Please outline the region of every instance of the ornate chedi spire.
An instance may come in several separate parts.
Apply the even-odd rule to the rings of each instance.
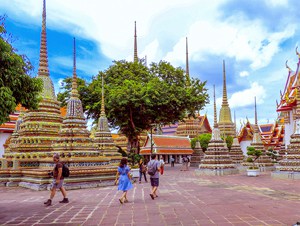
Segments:
[[[82,102],[79,98],[77,87],[76,61],[76,43],[74,37],[73,60],[73,73],[72,88],[70,98],[67,105],[67,114],[64,120],[63,119],[63,124],[62,128],[59,133],[60,137],[53,145],[53,149],[57,152],[63,153],[76,151],[82,153],[86,156],[93,150],[95,154],[97,153],[96,148],[92,141],[90,137],[90,133],[87,129],[86,121],[83,112]]]
[[[59,103],[56,99],[54,91],[54,87],[51,79],[48,67],[47,49],[46,26],[46,2],[47,1],[43,0],[42,28],[41,36],[40,59],[38,74],[38,78],[42,79],[43,83],[43,90],[41,93],[42,99],[39,105],[38,110],[33,111],[29,111],[24,115],[22,123],[18,132],[19,136],[17,140],[17,144],[15,148],[20,152],[31,152],[44,151],[48,152],[52,150],[51,146],[52,142],[56,141],[59,135],[58,134],[62,122],[62,118],[60,114],[60,108]]]
[[[196,115],[196,117],[189,117],[188,112],[189,111],[186,111],[184,120],[178,123],[178,126],[175,134],[178,136],[188,136],[191,138],[197,137],[199,134],[204,133],[209,133],[212,131],[208,131],[204,124],[201,125],[200,116],[201,115]],[[187,87],[191,85],[191,82],[189,72],[189,67],[188,48],[188,40],[186,37],[186,85]]]
[[[137,43],[137,36],[136,25],[136,21],[133,23],[135,24],[134,29],[134,62],[138,62],[138,58]]]
[[[201,162],[199,166],[199,169],[195,171],[197,173],[195,174],[206,175],[217,175],[215,176],[223,175],[234,174],[238,173],[238,171],[233,163],[228,151],[227,147],[224,146],[224,143],[220,136],[220,131],[218,127],[217,120],[216,106],[215,91],[215,87],[214,90],[214,126],[212,134],[212,137],[208,145],[208,147]]]
[[[40,54],[39,65],[38,74],[38,78],[42,79],[43,83],[43,90],[41,94],[42,97],[45,98],[56,100],[53,83],[50,77],[49,69],[48,64],[48,54],[47,47],[46,18],[46,0],[43,0],[43,5],[42,24],[41,39]]]
[[[266,151],[262,142],[259,128],[258,124],[257,111],[256,100],[256,96],[254,100],[255,106],[255,122],[254,129],[253,140],[251,144],[249,144],[257,150],[260,150],[264,153],[256,160],[256,164],[258,164],[261,168],[262,166],[261,170],[272,170],[274,169],[273,164],[270,157],[268,155],[267,157]]]
[[[231,111],[228,102],[227,94],[226,81],[226,77],[225,62],[223,59],[223,93],[222,106],[220,110],[219,127],[221,131],[221,133],[225,135],[225,136],[229,136],[229,135],[233,137],[235,136],[234,123],[232,122],[231,115]]]
[[[98,121],[97,129],[95,135],[94,142],[97,146],[98,151],[100,151],[104,156],[108,156],[115,160],[119,160],[121,157],[120,153],[118,153],[118,149],[115,144],[112,137],[109,127],[108,122],[108,120],[105,114],[104,97],[104,79],[102,74],[102,97],[101,112],[100,117]]]

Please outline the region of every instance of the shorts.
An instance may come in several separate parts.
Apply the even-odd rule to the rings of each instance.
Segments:
[[[56,183],[56,179],[53,179],[51,186],[51,190],[52,188],[59,189],[63,187],[63,185],[64,179],[60,179],[60,181],[57,185]]]
[[[159,185],[159,178],[150,178],[152,188],[153,187],[158,187]]]

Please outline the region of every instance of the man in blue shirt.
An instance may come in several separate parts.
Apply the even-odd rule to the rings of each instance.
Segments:
[[[157,188],[158,190],[159,182],[160,165],[159,161],[156,160],[156,154],[151,154],[151,160],[147,163],[148,169],[153,168],[155,169],[155,171],[154,175],[150,175],[150,179],[152,188],[152,191],[150,195],[153,200],[155,199],[153,198],[159,197],[156,194]]]

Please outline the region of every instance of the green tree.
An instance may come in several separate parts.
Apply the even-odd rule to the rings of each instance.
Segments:
[[[193,150],[195,147],[196,142],[199,141],[202,149],[205,152],[207,150],[209,142],[211,139],[211,137],[212,135],[208,133],[204,133],[206,134],[202,134],[197,137],[192,139],[191,142],[191,146]]]
[[[233,137],[231,136],[227,136],[225,140],[227,145],[227,147],[230,151],[233,143]]]
[[[100,114],[101,102],[102,76],[104,76],[105,82],[105,107],[107,117],[112,127],[119,128],[123,134],[127,136],[131,149],[139,153],[139,140],[138,138],[142,131],[149,130],[153,123],[159,125],[167,124],[182,120],[188,111],[190,115],[194,115],[195,110],[201,110],[208,101],[208,95],[205,86],[206,82],[202,82],[198,79],[191,79],[190,86],[186,87],[186,77],[182,68],[176,68],[166,62],[152,63],[149,68],[144,65],[142,61],[138,62],[128,62],[124,61],[116,61],[105,71],[99,73],[88,86],[85,90],[87,95],[85,100],[83,100],[83,105],[89,118],[98,119]],[[60,97],[64,100],[69,97],[65,94]],[[70,81],[66,81],[66,84],[70,84]]]
[[[248,146],[247,149],[247,156],[248,154],[247,162],[249,162],[253,163],[253,170],[255,167],[255,161],[262,155],[262,151],[261,150],[257,150],[253,147],[252,146]]]
[[[42,81],[39,79],[30,77],[29,73],[32,71],[32,66],[28,59],[25,55],[18,55],[16,49],[13,48],[10,42],[11,38],[7,33],[4,24],[6,18],[0,15],[0,104],[1,108],[0,115],[0,124],[1,124],[9,120],[8,115],[13,112],[18,104],[22,104],[22,106],[28,109],[37,109],[40,98],[38,94],[42,91]]]

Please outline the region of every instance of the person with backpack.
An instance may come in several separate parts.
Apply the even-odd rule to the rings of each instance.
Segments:
[[[159,185],[159,181],[160,165],[159,161],[156,160],[156,154],[151,154],[151,159],[148,163],[147,165],[148,171],[149,176],[150,174],[150,179],[152,188],[150,196],[154,201],[154,198],[158,197],[156,193]]]
[[[45,206],[50,206],[52,203],[52,199],[54,198],[56,191],[56,189],[60,189],[61,192],[63,196],[63,200],[59,202],[62,203],[67,203],[69,202],[65,188],[63,186],[64,180],[63,171],[64,165],[61,161],[60,163],[60,158],[59,154],[54,154],[53,159],[55,166],[52,173],[51,171],[49,174],[49,175],[53,175],[53,181],[51,185],[51,190],[50,197],[45,203],[44,201]],[[64,176],[69,176],[68,173],[69,171],[67,167],[65,167],[66,171],[67,171],[67,175]]]
[[[139,183],[141,183],[142,176],[144,175],[145,182],[149,182],[147,180],[146,174],[147,170],[146,164],[145,166],[143,159],[141,158],[139,162]]]

